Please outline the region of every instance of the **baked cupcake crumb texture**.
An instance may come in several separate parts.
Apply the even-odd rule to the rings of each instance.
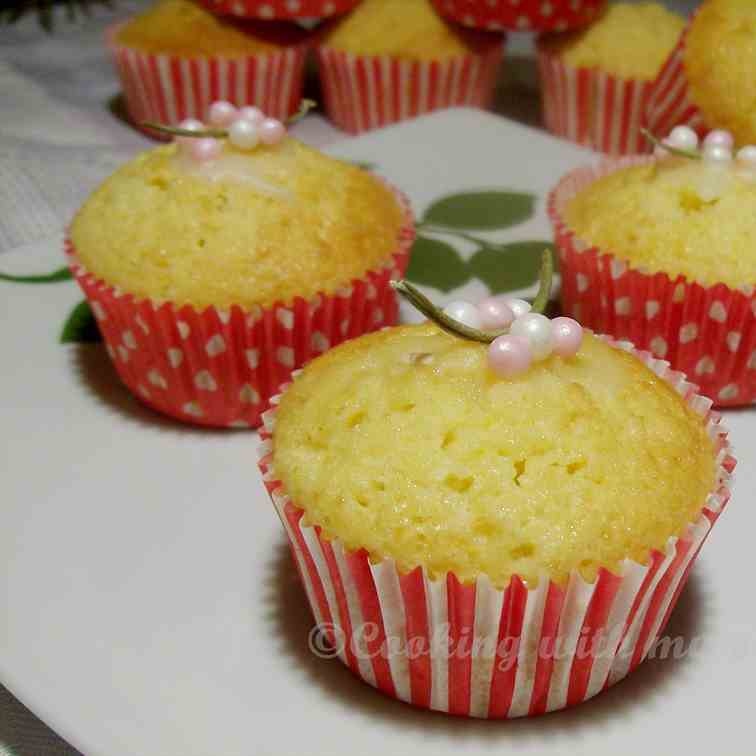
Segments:
[[[671,388],[635,358],[589,335],[574,359],[551,357],[517,379],[500,379],[486,367],[486,347],[445,334],[432,324],[387,330],[340,346],[310,364],[282,397],[275,426],[273,459],[276,475],[295,504],[304,508],[306,521],[353,549],[366,548],[374,559],[393,558],[403,572],[423,564],[435,578],[451,572],[465,582],[485,573],[501,588],[517,573],[531,585],[546,576],[562,584],[574,569],[591,581],[602,566],[615,571],[626,557],[645,563],[651,549],[663,550],[669,537],[681,534],[696,519],[715,483],[715,453],[702,421]]]

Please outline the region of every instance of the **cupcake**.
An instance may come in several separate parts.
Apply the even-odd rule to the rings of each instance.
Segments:
[[[354,8],[361,0],[199,0],[203,5],[213,12],[246,18],[270,20],[274,19],[279,20],[312,19],[323,18],[346,12]]]
[[[358,133],[443,108],[458,106],[486,107],[491,103],[503,50],[503,35],[466,30],[448,23],[436,14],[429,0],[363,0],[358,8],[326,30],[316,48],[327,116],[340,128],[351,133]]]
[[[647,108],[648,127],[656,134],[665,134],[676,124],[687,124],[702,134],[715,127],[731,130],[740,143],[756,143],[756,113],[753,83],[756,72],[756,5],[750,0],[706,0],[699,9],[653,85]]]
[[[458,336],[471,324],[469,304],[457,303],[442,330],[433,323],[387,329],[344,344],[307,365],[266,415],[260,464],[265,482],[288,535],[315,619],[339,658],[370,685],[413,705],[466,716],[498,719],[539,714],[583,702],[634,670],[660,635],[701,545],[730,495],[727,484],[734,462],[718,419],[682,376],[649,355],[586,333],[565,317],[552,321],[532,312],[521,315],[490,346]],[[515,367],[514,352],[532,357],[531,365]]]
[[[378,178],[284,136],[282,124],[273,120],[258,121],[245,110],[238,119],[229,103],[219,103],[210,111],[214,129],[226,123],[229,139],[183,137],[184,141],[150,150],[118,170],[90,196],[70,225],[68,247],[71,266],[91,305],[111,357],[123,382],[146,404],[183,421],[214,426],[256,426],[270,399],[295,368],[341,341],[396,322],[397,304],[388,282],[404,270],[414,235],[412,214],[404,197]],[[189,122],[181,133],[196,133]]]
[[[307,33],[292,24],[256,24],[225,20],[207,11],[191,0],[160,0],[153,7],[128,21],[110,28],[105,36],[122,86],[129,117],[138,127],[145,122],[157,122],[174,125],[186,118],[203,118],[212,101],[227,100],[238,106],[258,106],[272,117],[284,119],[294,113],[301,99],[304,65],[307,49]]]
[[[566,312],[580,318],[587,326],[625,339],[670,361],[674,368],[685,372],[717,405],[745,405],[756,400],[756,333],[754,328],[756,263],[752,240],[756,231],[756,147],[745,148],[732,158],[732,137],[725,132],[711,132],[700,154],[695,133],[683,126],[672,133],[669,145],[683,151],[676,155],[628,159],[582,168],[566,176],[552,193],[548,204],[562,261],[562,301]]]
[[[594,19],[607,0],[518,0],[514,2],[500,2],[488,0],[432,0],[437,11],[451,20],[466,26],[474,28],[492,30],[534,31],[538,32],[561,31],[586,25]]]
[[[684,25],[683,19],[655,3],[627,4],[611,4],[597,21],[585,30],[566,34],[547,35],[540,39],[538,56],[544,117],[547,129],[557,135],[607,154],[620,155],[651,151],[641,132],[644,110],[654,78],[675,45]]]

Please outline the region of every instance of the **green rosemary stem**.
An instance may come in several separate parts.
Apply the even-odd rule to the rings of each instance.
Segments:
[[[648,130],[644,128],[640,129],[645,138],[649,140],[654,146],[660,147],[671,154],[681,157],[697,160],[703,159],[700,152],[696,150],[687,150],[667,145],[656,137]]]
[[[544,249],[542,256],[542,262],[539,277],[539,290],[533,302],[531,311],[542,314],[548,305],[552,287],[554,268],[553,253],[548,249]]]
[[[193,130],[170,126],[152,122],[142,122],[142,126],[156,131],[174,136],[194,137],[198,138],[209,137],[218,139],[228,137],[228,132],[224,129],[216,129],[210,128],[199,130]]]
[[[420,312],[446,332],[459,337],[485,344],[489,344],[499,337],[506,334],[508,330],[496,332],[487,332],[471,328],[450,317],[440,308],[435,305],[414,286],[405,280],[389,282],[394,290]],[[543,313],[548,303],[551,291],[554,268],[552,253],[547,249],[543,252],[539,283],[539,290],[533,302],[531,312]]]
[[[199,130],[191,130],[147,121],[149,122],[142,122],[142,126],[156,131],[174,136],[201,138],[207,137],[220,139],[229,137],[227,129],[213,128],[207,128]],[[313,100],[309,99],[303,99],[300,103],[297,112],[288,119],[287,125],[292,125],[304,118],[309,111],[318,104]]]

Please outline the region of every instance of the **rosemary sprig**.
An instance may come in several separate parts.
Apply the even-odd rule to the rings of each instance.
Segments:
[[[227,129],[213,128],[207,128],[199,130],[191,130],[148,121],[142,122],[142,126],[149,129],[174,136],[201,138],[209,137],[218,139],[227,138],[229,133]],[[309,99],[302,99],[298,109],[287,121],[287,125],[292,125],[303,119],[311,109],[315,107],[317,103],[313,100]]]
[[[502,335],[509,331],[489,332],[471,328],[450,317],[440,308],[435,305],[414,286],[405,280],[391,281],[392,288],[422,314],[435,323],[443,330],[452,335],[485,344],[489,344]],[[554,268],[553,258],[550,250],[546,249],[543,253],[539,281],[539,290],[532,304],[531,312],[543,313],[548,303],[551,292]]]
[[[642,127],[641,132],[653,145],[661,148],[674,155],[690,159],[699,160],[703,158],[700,152],[696,150],[688,150],[668,145],[653,135],[650,131]]]

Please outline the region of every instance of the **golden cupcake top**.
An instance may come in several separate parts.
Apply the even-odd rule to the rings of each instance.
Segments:
[[[697,12],[687,35],[684,61],[691,99],[700,108],[707,124],[731,130],[739,142],[756,142],[756,88],[753,83],[756,78],[756,3],[751,0],[707,0]]]
[[[502,36],[489,33],[471,31],[445,21],[435,10],[430,0],[363,0],[356,9],[334,23],[325,35],[324,42],[328,47],[357,55],[374,56],[387,56],[423,60],[440,60],[457,57],[480,51],[484,47],[501,40]]]
[[[680,275],[706,286],[722,283],[734,288],[756,284],[756,250],[753,244],[756,233],[756,148],[744,147],[734,158],[729,147],[713,144],[723,135],[731,145],[731,139],[725,132],[716,132],[710,135],[711,144],[704,149],[713,155],[713,159],[693,159],[675,156],[619,170],[592,183],[569,202],[563,212],[567,224],[581,240],[626,260],[633,266],[651,272],[664,272],[673,277]],[[681,130],[694,140],[696,136],[686,128]]]
[[[636,358],[586,334],[577,354],[567,359],[554,354],[513,377],[502,377],[491,369],[486,346],[445,333],[432,323],[388,329],[344,344],[311,362],[283,395],[278,409],[273,436],[273,467],[291,500],[305,511],[306,523],[320,526],[328,538],[338,538],[350,549],[366,548],[374,559],[393,558],[403,572],[423,564],[435,578],[451,571],[467,582],[485,573],[501,588],[516,573],[532,585],[545,575],[563,584],[573,570],[592,581],[601,565],[616,571],[625,558],[645,563],[651,549],[660,549],[697,517],[715,483],[715,454],[703,423],[675,391]]]
[[[597,68],[617,77],[650,80],[654,78],[676,45],[684,27],[684,20],[657,3],[619,3],[609,5],[604,13],[591,25],[582,30],[565,34],[553,34],[544,38],[544,46],[553,53],[560,56],[565,63],[573,67]]]
[[[243,119],[231,126],[229,140],[199,139],[194,144],[197,154],[176,143],[147,151],[115,172],[89,197],[71,224],[70,235],[80,261],[92,274],[138,297],[202,307],[263,306],[297,297],[310,298],[321,291],[331,293],[392,259],[406,215],[394,192],[364,170],[327,156],[283,134],[282,125],[269,119],[261,123],[262,137],[253,131],[256,127]],[[266,139],[266,127],[277,128],[275,144],[260,144],[249,150],[249,140]]]
[[[153,54],[170,54],[186,57],[209,57],[217,55],[225,57],[235,57],[273,52],[287,45],[302,43],[306,34],[294,25],[269,22],[263,24],[231,19],[213,14],[192,0],[159,0],[156,4],[125,23],[117,32],[116,43]]]

